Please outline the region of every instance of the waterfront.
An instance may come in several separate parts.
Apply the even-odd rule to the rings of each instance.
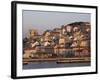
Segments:
[[[26,65],[23,65],[23,69],[39,69],[43,68],[41,69],[46,68],[57,68],[70,67],[79,67],[90,66],[91,65],[90,62],[78,63],[69,63],[61,64],[57,64],[57,63],[53,61],[54,62],[31,62]]]

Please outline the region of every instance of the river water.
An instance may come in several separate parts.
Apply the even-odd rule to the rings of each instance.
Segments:
[[[35,69],[48,68],[58,68],[62,67],[60,68],[65,67],[77,67],[88,66],[92,65],[88,62],[84,63],[62,63],[58,64],[55,62],[36,62],[32,63],[32,62],[26,65],[23,65],[23,69]]]

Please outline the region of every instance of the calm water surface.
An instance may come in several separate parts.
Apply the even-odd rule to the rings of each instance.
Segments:
[[[32,62],[26,65],[23,65],[23,69],[35,69],[48,68],[54,68],[67,67],[79,67],[86,66],[90,66],[90,63],[89,62],[85,63],[66,63],[62,64],[64,63],[58,64],[55,62],[36,62],[32,63]]]

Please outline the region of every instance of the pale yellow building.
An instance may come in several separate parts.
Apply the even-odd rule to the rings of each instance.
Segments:
[[[28,38],[32,38],[38,35],[38,34],[37,30],[33,29],[29,30]]]
[[[65,44],[66,43],[66,39],[63,37],[62,36],[59,40],[59,44]]]
[[[30,58],[31,54],[31,53],[35,53],[38,52],[34,49],[27,49],[25,50],[24,51],[23,58]]]

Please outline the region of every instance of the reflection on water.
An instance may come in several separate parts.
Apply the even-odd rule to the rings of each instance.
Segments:
[[[86,66],[90,66],[90,63],[89,62],[83,63],[70,63],[58,64],[55,62],[36,62],[32,63],[32,62],[26,65],[23,65],[23,69],[35,69],[48,68],[58,68],[62,67],[60,68],[65,67],[79,67]]]

